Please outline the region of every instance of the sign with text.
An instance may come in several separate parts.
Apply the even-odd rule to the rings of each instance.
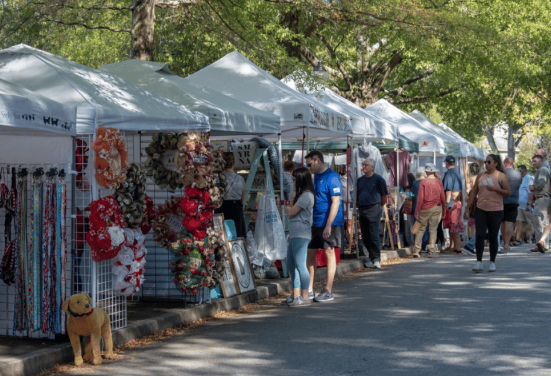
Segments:
[[[252,187],[250,188],[255,189],[265,189],[266,187],[266,174],[261,173],[257,173],[253,180]]]
[[[227,140],[211,140],[210,143],[213,147],[213,151],[228,152],[229,150],[229,141]]]
[[[243,142],[241,143],[233,143],[233,152],[235,161],[235,165],[234,167],[236,170],[249,168],[251,166],[257,146],[257,142]]]

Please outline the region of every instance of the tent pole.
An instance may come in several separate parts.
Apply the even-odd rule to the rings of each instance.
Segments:
[[[310,150],[310,146],[309,131],[310,127],[308,123],[307,128],[307,144],[306,151],[308,154]]]
[[[280,183],[280,208],[282,221],[285,225],[284,198],[285,200],[284,195],[283,174],[283,166],[282,145],[282,137],[280,132],[278,135],[278,148],[280,164],[281,164],[280,169],[279,177]]]
[[[396,227],[398,235],[399,237],[399,232],[400,228],[399,227],[400,221],[398,213],[398,198],[400,194],[400,177],[401,179],[400,172],[400,155],[399,140],[396,147],[396,191],[394,209],[395,209],[394,213],[396,217]]]
[[[304,126],[303,127],[303,135],[302,142],[301,159],[301,167],[303,167],[305,166],[304,161],[305,142],[305,137]]]
[[[437,152],[433,151],[433,163],[436,167],[436,153]]]

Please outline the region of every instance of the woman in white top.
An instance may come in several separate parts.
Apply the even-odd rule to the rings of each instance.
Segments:
[[[225,174],[227,184],[223,203],[221,207],[215,211],[218,213],[224,213],[224,219],[233,220],[235,224],[237,237],[246,237],[245,221],[244,218],[243,208],[246,192],[246,185],[244,179],[234,171],[235,160],[233,154],[234,153],[224,153],[224,159],[226,163],[224,174]]]

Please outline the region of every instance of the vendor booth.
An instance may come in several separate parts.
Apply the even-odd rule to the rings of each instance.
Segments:
[[[151,257],[158,260],[157,256],[147,251],[144,236],[154,225],[155,204],[145,194],[145,174],[155,170],[158,185],[163,185],[166,202],[170,201],[171,194],[167,188],[181,186],[178,178],[171,179],[173,174],[160,174],[159,166],[165,161],[156,159],[149,164],[151,168],[146,171],[140,166],[142,143],[141,138],[164,132],[184,132],[195,131],[199,135],[210,130],[207,116],[190,110],[179,104],[146,91],[124,80],[22,44],[0,51],[0,77],[67,105],[77,106],[76,123],[77,134],[74,166],[75,182],[72,204],[74,218],[72,243],[73,265],[73,292],[86,292],[90,294],[94,305],[99,305],[109,314],[113,330],[126,327],[126,299],[142,288],[147,282],[156,283],[156,268],[162,269],[164,276],[169,265],[169,254],[165,252],[166,262],[161,266],[152,262],[153,268],[145,267]],[[176,140],[157,140],[163,146],[174,146],[183,139],[179,136]],[[188,290],[174,287],[174,281],[168,280],[181,298]],[[182,221],[176,221],[170,225],[178,229],[183,228]],[[202,153],[197,159],[202,163]],[[167,163],[175,159],[168,158]]]
[[[0,268],[0,336],[24,336],[36,338],[53,338],[58,334],[65,334],[65,320],[60,311],[64,298],[72,293],[72,266],[71,251],[72,228],[71,209],[74,191],[71,183],[74,139],[76,132],[76,110],[74,106],[62,104],[0,79],[0,256],[2,260]]]

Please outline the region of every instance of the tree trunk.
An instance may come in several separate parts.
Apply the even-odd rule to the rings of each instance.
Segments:
[[[152,61],[153,59],[154,45],[154,38],[155,6],[156,0],[133,0],[132,17],[131,58],[136,59]]]
[[[484,129],[485,132],[487,137],[488,142],[492,151],[497,154],[498,153],[499,153],[493,134],[493,130],[491,127],[487,126]]]
[[[511,125],[509,125],[508,128],[508,137],[507,142],[508,152],[508,156],[514,159],[515,159],[515,141],[514,136],[513,129]]]

